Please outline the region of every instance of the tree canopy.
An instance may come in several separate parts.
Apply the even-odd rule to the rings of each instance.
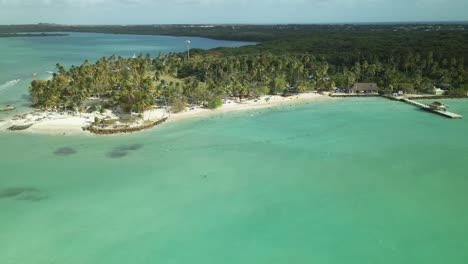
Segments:
[[[442,87],[451,94],[466,95],[468,88],[468,33],[457,29],[456,25],[443,27],[402,25],[396,26],[325,26],[290,25],[286,26],[217,26],[213,28],[194,28],[193,32],[206,36],[212,35],[220,39],[230,32],[237,32],[239,37],[255,31],[256,41],[264,39],[261,44],[232,48],[220,48],[209,50],[192,49],[190,59],[183,53],[161,54],[154,58],[150,54],[129,59],[115,56],[101,58],[92,64],[86,61],[81,65],[66,69],[57,63],[57,71],[50,81],[35,80],[31,84],[30,91],[33,105],[38,108],[85,109],[96,105],[124,112],[141,112],[159,104],[169,105],[178,110],[184,109],[186,105],[207,105],[213,98],[236,97],[241,99],[269,94],[281,94],[292,88],[300,92],[313,90],[326,91],[335,86],[343,88],[352,86],[356,82],[374,82],[387,91],[398,90],[409,92],[432,92],[434,86]],[[179,34],[177,28],[186,32],[184,27],[177,26],[155,27],[156,32]],[[129,30],[125,27],[92,27],[87,30],[112,30]],[[136,27],[134,32],[155,33],[146,27]]]

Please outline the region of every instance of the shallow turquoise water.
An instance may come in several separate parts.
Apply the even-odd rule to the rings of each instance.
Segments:
[[[0,263],[77,263],[383,263],[465,263],[468,258],[468,212],[465,207],[468,196],[468,158],[467,119],[451,120],[421,111],[409,105],[382,99],[345,99],[230,114],[166,124],[144,132],[121,136],[46,136],[9,133],[0,135]],[[453,112],[468,116],[467,100],[445,100]],[[53,153],[65,146],[76,152],[61,156]]]

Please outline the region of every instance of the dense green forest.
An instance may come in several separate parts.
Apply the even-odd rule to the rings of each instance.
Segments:
[[[20,34],[16,33],[0,33],[0,38],[20,37],[41,37],[60,36],[67,36],[68,34],[50,33],[24,33]]]
[[[173,54],[161,54],[154,59],[150,55],[129,59],[112,57],[99,59],[94,65],[87,62],[80,66],[73,66],[68,70],[59,65],[57,72],[51,81],[34,81],[30,88],[34,106],[42,108],[65,108],[84,109],[90,105],[88,98],[93,97],[99,107],[111,108],[126,112],[140,112],[150,108],[155,104],[171,104],[175,110],[182,109],[188,104],[218,105],[214,101],[222,97],[255,97],[266,94],[280,94],[292,89],[299,92],[311,90],[327,91],[335,87],[348,87],[355,82],[376,82],[385,92],[398,91],[432,93],[434,86],[442,87],[452,96],[466,96],[468,89],[468,33],[463,30],[463,25],[321,25],[278,25],[274,26],[217,26],[213,27],[173,26],[86,27],[90,32],[123,33],[131,28],[133,33],[151,34],[196,35],[225,39],[254,40],[262,43],[238,48],[221,48],[210,50],[191,50],[192,57],[187,59],[187,53]],[[64,31],[73,31],[56,26],[51,26]],[[40,28],[47,28],[51,25],[35,25]],[[85,31],[80,27],[72,27],[76,30]]]
[[[210,105],[210,100],[233,96],[241,98],[256,97],[267,94],[282,94],[288,85],[295,84],[299,91],[314,90],[329,90],[332,84],[327,72],[329,64],[306,54],[299,56],[276,56],[271,54],[257,55],[226,56],[196,55],[189,60],[182,54],[172,53],[152,59],[150,55],[127,59],[120,57],[101,58],[94,65],[87,62],[78,67],[72,66],[68,71],[62,66],[57,63],[57,71],[51,80],[36,80],[31,83],[30,92],[33,105],[40,108],[83,109],[90,104],[89,98],[94,98],[94,102],[98,102],[98,107],[117,108],[124,112],[141,112],[150,108],[157,103],[164,104],[168,103],[176,110],[182,110],[187,104],[196,105],[205,104]]]
[[[264,42],[282,39],[288,39],[309,36],[316,34],[322,35],[331,33],[362,32],[460,32],[467,30],[468,24],[447,24],[427,23],[405,24],[401,23],[391,24],[290,24],[268,25],[247,25],[243,24],[239,25],[234,24],[218,25],[187,24],[171,25],[62,25],[58,24],[38,23],[40,24],[18,25],[0,25],[0,33],[37,32],[82,32],[124,34],[149,35],[190,36],[196,36],[227,40],[234,40]]]

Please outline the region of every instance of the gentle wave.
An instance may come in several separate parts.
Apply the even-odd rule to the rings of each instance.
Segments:
[[[54,72],[52,71],[46,71],[46,73],[50,74],[54,74]]]
[[[0,92],[4,90],[13,86],[19,82],[20,82],[20,79],[16,79],[14,80],[8,81],[5,83],[1,85],[0,86]]]

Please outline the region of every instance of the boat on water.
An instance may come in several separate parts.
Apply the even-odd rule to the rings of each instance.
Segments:
[[[0,111],[10,111],[15,109],[15,107],[11,105],[7,105],[4,107],[0,107]]]

